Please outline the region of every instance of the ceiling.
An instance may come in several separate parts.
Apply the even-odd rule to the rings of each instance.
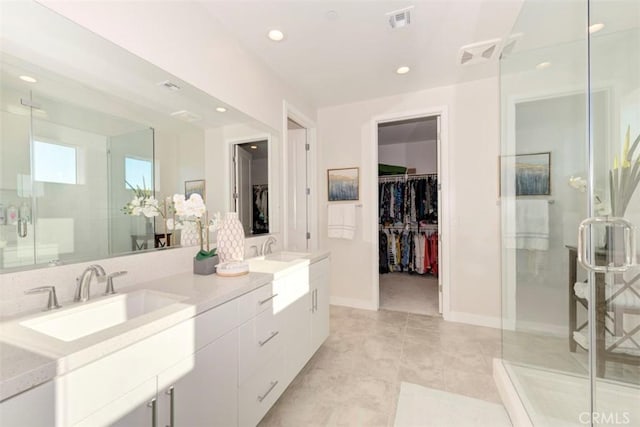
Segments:
[[[510,32],[522,4],[522,0],[484,0],[352,1],[293,1],[236,1],[203,1],[204,6],[215,20],[294,88],[300,91],[319,107],[340,104],[468,81],[497,75],[497,59],[480,65],[458,66],[458,51],[464,45],[504,37]],[[410,25],[403,28],[391,29],[386,13],[413,5]],[[265,34],[272,28],[282,29],[286,39],[278,43],[269,40]],[[412,68],[408,74],[399,75],[394,71],[403,64]]]
[[[437,140],[437,117],[421,118],[378,124],[378,145],[387,145],[418,142],[433,141]]]

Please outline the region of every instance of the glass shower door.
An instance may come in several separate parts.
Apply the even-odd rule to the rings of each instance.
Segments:
[[[502,142],[500,162],[501,181],[503,321],[502,355],[506,370],[534,426],[550,426],[581,425],[580,414],[586,414],[587,422],[591,410],[590,355],[588,303],[585,298],[575,299],[573,291],[576,282],[580,288],[589,289],[589,278],[577,262],[577,229],[582,220],[590,216],[588,191],[590,151],[589,141],[588,44],[588,5],[586,1],[525,1],[511,34],[507,37],[500,63],[500,82],[502,117]],[[601,108],[606,99],[598,94],[593,101],[596,108]]]
[[[592,158],[593,183],[590,196],[594,215],[614,217],[619,225],[605,227],[604,245],[596,249],[596,256],[609,271],[596,273],[592,297],[596,300],[590,317],[593,324],[592,384],[593,402],[592,424],[597,425],[640,425],[640,414],[638,410],[640,399],[640,267],[628,265],[637,263],[633,234],[625,230],[626,226],[637,227],[640,222],[640,193],[637,189],[640,179],[640,2],[633,0],[612,1],[589,0],[591,127],[604,129],[600,134],[592,132],[591,143],[595,152],[600,153]],[[593,98],[602,93],[607,98],[606,108],[593,108]]]

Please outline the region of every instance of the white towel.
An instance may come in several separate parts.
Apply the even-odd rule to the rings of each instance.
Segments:
[[[633,290],[628,288],[621,292],[619,291],[624,287],[621,285],[605,285],[605,298],[609,300],[613,294],[617,295],[609,302],[614,306],[619,306],[628,309],[640,309],[640,298],[638,294],[640,290],[632,286]],[[589,287],[588,283],[580,282],[576,282],[574,285],[574,292],[577,297],[589,300],[590,296]]]
[[[328,207],[328,238],[341,238],[351,240],[354,238],[356,225],[355,216],[355,204],[330,204]]]
[[[506,235],[506,245],[510,248],[545,251],[549,249],[549,204],[547,200],[518,199],[516,202],[516,222],[515,226],[516,230],[515,235]]]

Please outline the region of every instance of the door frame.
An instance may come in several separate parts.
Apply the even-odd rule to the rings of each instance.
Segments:
[[[439,281],[442,287],[442,316],[447,321],[450,317],[450,258],[449,254],[450,246],[450,228],[449,169],[449,138],[448,129],[449,125],[448,106],[444,105],[420,110],[412,110],[379,115],[372,118],[370,123],[373,140],[369,179],[371,183],[370,198],[371,202],[370,213],[372,219],[370,231],[372,237],[371,260],[378,260],[379,255],[378,212],[379,201],[378,188],[378,124],[418,118],[440,116],[440,133],[437,146],[438,182],[440,186],[438,205],[439,209],[438,224],[440,257],[439,262]],[[373,307],[378,311],[380,307],[379,275],[378,262],[372,263],[371,277],[373,301]]]
[[[307,184],[310,191],[308,209],[308,222],[307,227],[311,237],[308,240],[308,250],[318,249],[318,212],[317,169],[317,123],[303,113],[288,101],[283,100],[283,121],[282,126],[283,144],[281,160],[283,165],[287,165],[289,144],[288,131],[288,119],[291,119],[306,129],[307,132],[306,137],[310,148],[307,155],[308,162],[307,177],[308,181]],[[289,196],[286,190],[286,184],[289,179],[289,172],[287,168],[283,166],[282,192],[283,219],[282,236],[284,245],[288,242],[289,232],[287,225],[289,222],[287,208],[289,201]]]
[[[516,130],[516,108],[518,104],[580,95],[584,95],[586,100],[590,93],[600,92],[605,94],[607,107],[612,106],[613,83],[605,82],[588,90],[583,85],[570,84],[539,90],[524,91],[507,96],[505,100],[506,108],[501,112],[502,130],[507,135],[501,135],[501,141],[499,149],[499,156],[506,155],[514,155],[516,144],[515,136]],[[515,254],[506,257],[502,237],[505,232],[505,223],[509,206],[505,204],[505,200],[501,194],[497,200],[500,207],[500,265],[502,329],[515,331],[518,327],[517,314],[517,282],[515,278]],[[532,322],[524,322],[526,330],[537,332],[551,332],[555,335],[565,337],[568,332],[568,328]],[[610,107],[608,120],[606,125],[609,129],[619,113],[616,109]],[[586,209],[584,218],[589,218],[590,214]],[[612,158],[606,158],[607,164],[611,164]],[[498,182],[499,194],[503,182]],[[590,183],[587,193],[591,194]],[[589,113],[585,108],[585,117]],[[607,155],[610,156],[610,150],[607,150]],[[587,122],[592,119],[587,116]]]
[[[272,188],[273,163],[272,158],[273,154],[272,143],[272,136],[268,133],[258,133],[251,136],[225,140],[225,146],[227,161],[229,184],[227,185],[228,195],[227,199],[229,204],[229,212],[235,212],[236,206],[234,196],[234,191],[236,184],[236,170],[233,159],[236,145],[248,143],[252,142],[267,141],[268,153],[268,160],[267,164],[268,170],[268,187]],[[270,196],[268,201],[269,217],[269,231],[268,235],[276,233],[276,230],[272,230],[271,214],[274,204]],[[247,236],[250,238],[255,236]]]

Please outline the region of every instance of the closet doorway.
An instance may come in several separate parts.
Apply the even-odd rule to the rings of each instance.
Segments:
[[[440,132],[440,115],[402,119],[377,123],[378,157],[378,185],[379,307],[383,309],[429,315],[438,315],[442,313],[442,297],[440,277],[439,204],[440,200],[439,166]]]

